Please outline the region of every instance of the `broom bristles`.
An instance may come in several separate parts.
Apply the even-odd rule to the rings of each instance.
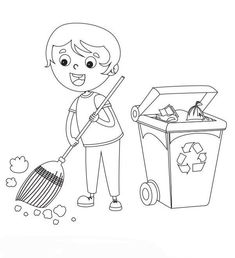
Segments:
[[[59,176],[57,176],[58,172],[56,170],[55,174],[47,170],[41,165],[31,172],[31,173],[26,179],[20,188],[17,194],[16,199],[17,201],[21,201],[26,203],[35,207],[42,208],[46,207],[52,202],[59,192],[63,184],[64,180],[63,174],[61,172]]]
[[[40,207],[44,208],[48,206],[55,198],[59,192],[61,188],[60,186],[57,186],[57,188],[54,188],[49,196],[50,197],[45,200],[44,198],[40,203],[39,202]],[[42,202],[43,201],[45,202]]]

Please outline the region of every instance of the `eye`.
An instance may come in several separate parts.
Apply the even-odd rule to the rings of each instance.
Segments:
[[[96,66],[97,62],[95,58],[93,57],[88,57],[87,59],[86,57],[85,63],[88,68],[94,68]]]
[[[64,66],[68,66],[70,64],[71,60],[70,56],[66,55],[62,55],[59,60],[61,65]]]

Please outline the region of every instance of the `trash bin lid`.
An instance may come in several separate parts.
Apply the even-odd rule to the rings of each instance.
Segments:
[[[159,112],[159,110],[165,107],[169,104],[173,106],[177,110],[183,110],[188,111],[191,106],[195,105],[196,101],[199,101],[203,104],[199,107],[203,110],[207,109],[206,108],[217,94],[217,91],[213,87],[204,85],[192,85],[194,86],[188,85],[190,86],[172,86],[156,87],[152,88],[150,92],[139,106],[139,115],[148,114],[155,114]]]

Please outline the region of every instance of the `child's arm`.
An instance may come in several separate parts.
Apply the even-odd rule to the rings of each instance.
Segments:
[[[78,142],[72,135],[71,129],[72,125],[73,117],[74,117],[74,113],[70,111],[69,111],[67,116],[66,123],[66,136],[69,143],[74,146],[78,144]]]
[[[104,106],[100,113],[100,114],[95,116],[95,113],[90,116],[90,119],[92,122],[96,122],[103,126],[108,127],[113,127],[115,124],[115,114],[113,110],[110,102],[108,101]],[[95,98],[95,102],[96,108],[98,108],[105,98],[103,95],[99,94],[97,94]],[[106,115],[107,119],[105,118],[104,118]],[[103,116],[102,115],[103,112]]]
[[[72,125],[74,117],[76,113],[76,105],[77,99],[75,99],[75,100],[72,104],[69,110],[66,121],[66,135],[67,139],[70,144],[71,145],[75,146],[79,143],[78,142],[73,136],[72,133]]]
[[[100,115],[94,116],[94,115],[93,113],[90,117],[90,120],[93,120],[91,121],[96,122],[106,127],[113,127],[115,125],[114,112],[111,107],[104,107],[103,110],[104,111],[106,115],[108,120],[101,119],[99,116]]]

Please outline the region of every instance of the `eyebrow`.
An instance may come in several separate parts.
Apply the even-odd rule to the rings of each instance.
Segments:
[[[67,52],[66,51],[66,49],[61,49],[59,52],[59,54]]]

